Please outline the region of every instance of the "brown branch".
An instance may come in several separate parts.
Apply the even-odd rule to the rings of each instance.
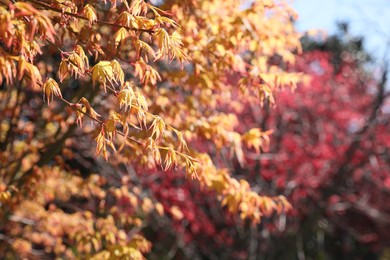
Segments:
[[[45,3],[35,0],[26,0],[26,1],[51,11],[71,16],[75,18],[81,19],[87,21],[89,21],[87,17],[73,13],[61,10],[51,6]],[[142,29],[131,27],[120,25],[113,23],[100,20],[95,21],[97,24],[110,26],[117,27],[122,27],[128,30],[143,32],[150,33],[154,33],[154,30],[148,29]]]
[[[7,9],[8,7],[8,5],[7,4],[2,2],[3,1],[0,1],[0,5],[5,6]]]

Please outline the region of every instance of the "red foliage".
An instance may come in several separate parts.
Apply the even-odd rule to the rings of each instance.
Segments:
[[[390,172],[390,160],[389,101],[384,90],[385,79],[376,81],[372,75],[367,72],[360,62],[352,53],[342,52],[340,61],[336,66],[334,61],[337,57],[335,53],[317,50],[305,53],[298,61],[295,69],[302,71],[311,76],[310,83],[299,87],[295,92],[285,91],[278,94],[276,98],[278,106],[263,115],[263,124],[268,129],[276,129],[271,142],[271,151],[258,160],[252,162],[259,170],[253,169],[254,175],[259,174],[269,189],[286,195],[293,206],[296,215],[303,219],[326,220],[327,227],[323,227],[326,232],[341,230],[345,237],[349,236],[363,244],[372,243],[383,246],[387,244],[390,238],[390,196],[389,184]],[[299,229],[306,223],[302,221],[294,229]],[[252,114],[253,120],[259,115]]]

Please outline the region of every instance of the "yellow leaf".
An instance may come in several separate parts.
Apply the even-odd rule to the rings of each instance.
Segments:
[[[251,148],[255,149],[256,153],[259,154],[261,148],[266,151],[269,149],[269,144],[270,140],[269,136],[272,132],[272,130],[266,131],[267,132],[262,132],[260,128],[255,128],[251,129],[241,137],[244,144],[250,149]]]
[[[187,144],[183,137],[183,134],[179,131],[175,131],[175,132],[177,135],[179,143],[178,150],[179,151],[189,151]]]
[[[135,76],[139,76],[140,81],[145,85],[148,85],[149,81],[152,85],[156,85],[157,81],[161,81],[162,80],[160,75],[156,69],[146,63],[143,58],[139,58],[141,59],[135,63]]]
[[[157,115],[153,121],[152,125],[150,126],[149,130],[152,129],[152,132],[151,137],[155,139],[156,140],[160,140],[161,138],[164,134],[165,127],[165,123],[162,119],[162,118],[158,116]]]
[[[75,53],[77,53],[83,62],[85,68],[88,68],[89,67],[89,63],[88,58],[85,54],[84,50],[83,49],[80,45],[76,45],[75,50],[74,48]]]
[[[86,98],[82,97],[79,101],[78,103],[84,105],[86,107],[86,111],[91,118],[96,119],[102,115],[99,115],[91,106],[89,102]]]
[[[116,131],[115,122],[117,121],[112,117],[110,116],[108,120],[107,120],[105,124],[105,128],[104,128],[107,133],[112,133]]]
[[[129,33],[128,32],[125,28],[122,27],[114,34],[114,38],[115,46],[116,47],[124,40],[129,37]]]
[[[36,66],[31,63],[27,62],[23,57],[19,59],[19,78],[20,80],[23,76],[27,76],[25,79],[29,81],[32,88],[39,87],[42,83],[42,77],[40,74],[39,70]]]
[[[62,60],[60,64],[58,74],[59,74],[60,82],[62,82],[68,74],[69,73],[68,66],[67,62],[64,60]]]
[[[140,92],[136,92],[136,99],[139,107],[144,111],[148,111],[148,107],[147,102],[145,96],[143,96]]]
[[[132,27],[137,29],[138,27],[138,25],[135,20],[134,16],[127,12],[128,11],[123,11],[117,18],[116,17],[115,24],[117,24],[128,27]]]
[[[171,19],[164,16],[160,16],[160,15],[156,17],[155,20],[156,22],[161,24],[163,23],[171,25],[175,27],[179,26],[178,25],[175,21]]]
[[[170,170],[170,169],[174,168],[177,164],[177,155],[175,151],[171,148],[170,147],[165,157],[164,165],[165,163],[164,171]]]
[[[110,65],[111,65],[114,76],[114,80],[120,84],[121,85],[123,85],[124,81],[124,73],[118,61],[114,59],[114,60],[111,61]]]
[[[85,113],[87,112],[87,108],[84,106],[80,104],[76,104],[75,107],[77,116],[76,123],[78,125],[81,127],[82,127],[82,118],[83,118]]]
[[[43,84],[43,98],[45,101],[45,97],[49,105],[53,99],[53,95],[60,97],[62,97],[62,95],[58,84],[54,79],[50,78]]]
[[[143,211],[147,214],[149,214],[153,209],[153,204],[151,200],[149,199],[151,198],[147,198],[147,197],[143,199],[142,206],[141,206]]]
[[[197,172],[197,168],[195,164],[195,159],[189,156],[187,156],[185,157],[186,163],[186,175],[189,176],[193,179],[197,179],[199,178]]]
[[[162,204],[158,202],[155,204],[155,209],[160,216],[163,216],[164,212],[164,209]]]
[[[83,11],[86,16],[88,20],[90,25],[91,25],[95,22],[97,21],[97,17],[95,9],[90,5],[88,4],[84,6]]]
[[[166,57],[168,57],[170,48],[170,39],[169,35],[167,31],[161,28],[155,31],[155,37],[157,41],[159,48],[158,52],[157,52],[155,60],[157,60],[165,56]]]
[[[92,69],[92,77],[93,85],[95,85],[97,81],[98,82],[103,85],[105,91],[106,93],[106,87],[107,83],[111,83],[114,79],[114,74],[112,66],[110,61],[101,61],[95,65]]]
[[[155,142],[152,138],[148,138],[147,143],[146,141],[146,146],[152,153],[153,158],[155,162],[157,165],[161,165],[161,155],[159,150]]]
[[[130,10],[131,14],[135,15],[146,14],[148,10],[148,6],[147,5],[144,1],[145,0],[133,0],[131,3],[129,10]]]
[[[148,53],[154,57],[156,56],[154,50],[145,42],[141,40],[137,40],[137,44],[139,44],[140,48],[144,50]]]
[[[99,156],[101,152],[106,161],[108,160],[106,144],[107,144],[107,140],[105,138],[104,129],[102,128],[95,140],[97,144],[96,149],[96,156]]]
[[[184,218],[184,214],[182,212],[179,207],[175,206],[172,206],[170,209],[170,211],[172,215],[175,220],[180,220]]]
[[[171,42],[173,45],[178,47],[183,44],[182,41],[182,36],[176,31],[174,31],[170,37],[171,41]]]
[[[83,59],[75,52],[69,56],[67,60],[69,61],[69,65],[70,65],[72,69],[71,72],[77,77],[78,74],[80,74],[84,73],[85,69],[85,65]]]
[[[125,111],[127,111],[131,109],[132,107],[133,99],[135,98],[135,94],[133,89],[132,88],[130,83],[128,82],[127,81],[123,89],[118,93],[117,98],[120,108],[124,107]]]

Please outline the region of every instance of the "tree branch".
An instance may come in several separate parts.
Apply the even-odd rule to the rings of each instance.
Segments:
[[[81,19],[87,21],[89,21],[87,17],[73,13],[61,10],[51,6],[45,3],[35,0],[26,0],[26,1],[51,11],[71,16],[75,18]],[[115,27],[122,27],[128,30],[143,32],[150,33],[154,33],[154,30],[148,29],[141,29],[132,27],[124,26],[113,23],[100,20],[97,20],[96,23],[101,25],[105,25]]]

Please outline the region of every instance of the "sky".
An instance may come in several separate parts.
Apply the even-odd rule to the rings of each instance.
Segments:
[[[390,0],[300,0],[294,0],[293,5],[294,9],[298,12],[299,17],[296,25],[299,31],[305,31],[309,29],[323,29],[330,34],[337,32],[337,22],[348,22],[350,26],[350,31],[351,35],[364,36],[365,40],[365,48],[379,62],[383,61],[384,56],[390,60]]]

